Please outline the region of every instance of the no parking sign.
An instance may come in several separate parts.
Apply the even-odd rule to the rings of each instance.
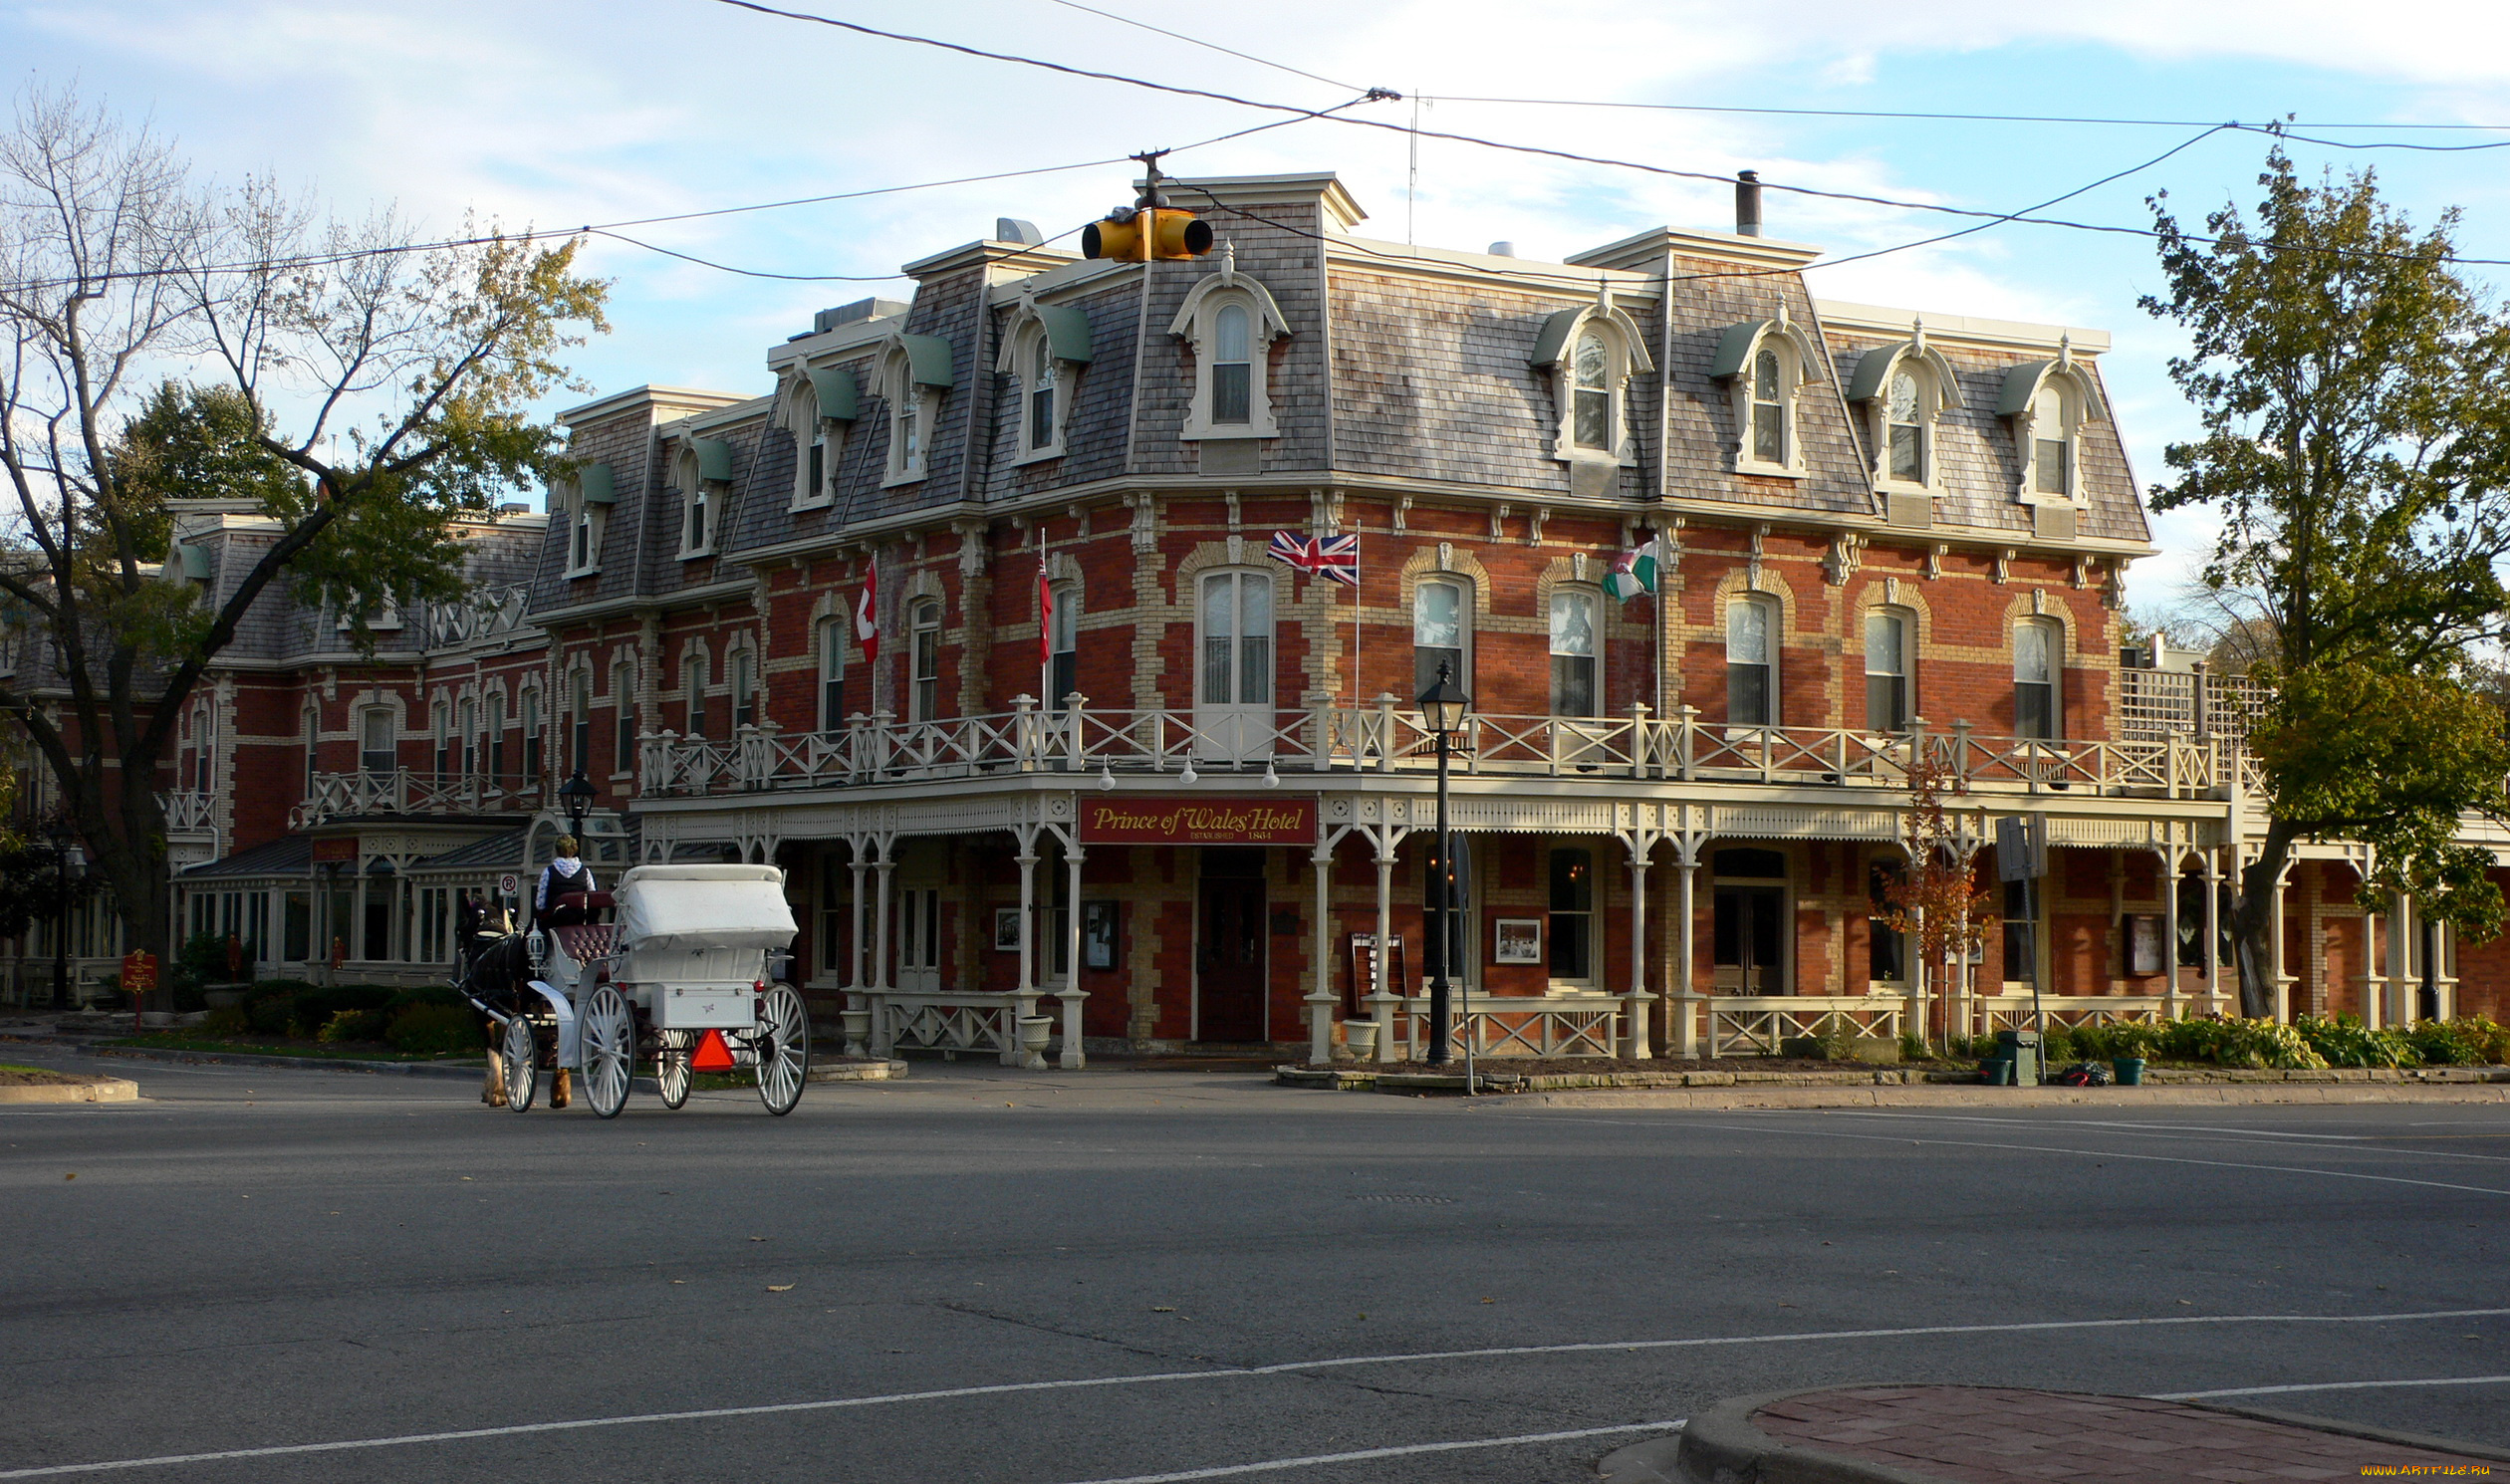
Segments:
[[[519,875],[513,871],[499,874],[497,890],[502,897],[510,899],[519,896]]]

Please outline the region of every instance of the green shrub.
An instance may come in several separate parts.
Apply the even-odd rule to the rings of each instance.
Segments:
[[[2357,1016],[2344,1014],[2333,1017],[2310,1015],[2297,1016],[2292,1029],[2330,1066],[2384,1068],[2420,1066],[2425,1059],[2406,1037],[2393,1029],[2368,1030]]]
[[[295,1016],[295,996],[288,994],[272,994],[253,999],[244,1007],[250,1029],[255,1033],[268,1036],[288,1036],[294,1034]]]
[[[2105,1025],[2075,1027],[2072,1039],[2076,1055],[2083,1060],[2110,1061],[2125,1059],[2150,1059],[2161,1044],[2162,1028],[2154,1024],[2135,1022],[2123,1022]]]
[[[243,1006],[229,1006],[209,1011],[201,1025],[202,1034],[211,1038],[226,1039],[239,1038],[251,1032],[252,1026],[248,1013]]]
[[[383,1039],[385,1024],[383,1012],[379,1010],[341,1010],[335,1012],[320,1029],[317,1040],[326,1043],[375,1041]]]
[[[396,1050],[409,1055],[435,1055],[480,1049],[483,1042],[476,1015],[467,1008],[436,1004],[416,1004],[400,1011],[391,1021],[385,1037]]]
[[[2425,1065],[2441,1066],[2470,1065],[2487,1060],[2486,1050],[2478,1037],[2468,1035],[2459,1022],[2421,1021],[2399,1033]]]
[[[2482,1064],[2495,1065],[2510,1064],[2510,1027],[2495,1022],[2489,1016],[2478,1014],[2448,1022],[2480,1050],[2479,1060]]]

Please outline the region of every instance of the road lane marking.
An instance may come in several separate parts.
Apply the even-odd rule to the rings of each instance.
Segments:
[[[2085,1157],[2292,1173],[2510,1197],[2510,1190],[2404,1177],[2302,1166],[2288,1166],[2074,1147],[1930,1138],[1909,1138],[1902,1135],[1863,1134],[1772,1122],[1759,1124],[1728,1125],[1705,1122],[1642,1121],[1572,1116],[1558,1120],[1651,1128],[1699,1127],[1764,1134],[1792,1134],[1891,1143],[1919,1143],[1943,1146],[2060,1153]]]
[[[1663,1421],[1617,1425],[1504,1437],[1394,1446],[1345,1452],[1091,1481],[1087,1484],[1183,1484],[1194,1481],[1376,1459],[1486,1448],[1517,1446],[1646,1431],[1667,1432],[1680,1430],[1686,1418]]]
[[[2347,1381],[2277,1385],[2156,1394],[2154,1399],[2180,1400],[2332,1390],[2510,1383],[2510,1374],[2482,1376]]]
[[[2116,1130],[2152,1137],[2168,1137],[2173,1135],[2149,1131],[2156,1129],[2191,1129],[2194,1125],[2141,1124],[2120,1121],[2071,1119],[2047,1125],[2024,1119],[1908,1113],[1870,1113],[1859,1111],[1823,1111],[1836,1115],[1885,1120],[1948,1121],[2057,1129],[2094,1128]],[[2199,1129],[2193,1130],[2221,1135],[2256,1134],[2259,1142],[2266,1138],[2309,1138],[2359,1144],[2365,1152],[2416,1157],[2458,1159],[2510,1163],[2510,1156],[2475,1154],[2449,1150],[2433,1150],[2384,1146],[2383,1139],[2435,1137],[2430,1135],[2364,1135],[2271,1133],[2263,1130]],[[2206,1139],[2181,1140],[2201,1143]]]
[[[50,1477],[194,1463],[358,1450],[573,1430],[835,1410],[973,1396],[1274,1375],[1351,1366],[1428,1360],[1646,1351],[1888,1338],[2259,1324],[2373,1324],[2510,1317],[2510,1307],[2369,1314],[2173,1316],[2076,1321],[2052,1321],[1541,1345],[1333,1358],[1261,1365],[980,1385],[909,1392],[514,1424],[423,1433],[0,1470],[0,1479]]]

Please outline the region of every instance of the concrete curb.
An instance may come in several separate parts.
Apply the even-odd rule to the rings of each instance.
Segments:
[[[1734,1088],[1523,1094],[1504,1098],[1502,1105],[1571,1109],[1686,1109],[1703,1111],[1850,1108],[1994,1108],[2095,1107],[2114,1110],[2186,1106],[2510,1104],[2510,1086],[2429,1086],[2220,1085],[2172,1088],[2092,1089],[1935,1086],[1747,1089]]]
[[[484,1064],[402,1063],[292,1057],[147,1048],[87,1046],[74,1048],[77,1055],[176,1064],[216,1065],[289,1070],[313,1070],[371,1075],[392,1075],[455,1079],[477,1082],[484,1078]]]
[[[2499,1448],[2484,1444],[2279,1410],[2239,1406],[2207,1401],[2188,1400],[2177,1403],[2188,1407],[2417,1449],[2510,1463],[2510,1448]]]
[[[0,1104],[135,1103],[139,1099],[136,1084],[128,1080],[116,1078],[99,1078],[83,1083],[16,1085],[0,1086]]]

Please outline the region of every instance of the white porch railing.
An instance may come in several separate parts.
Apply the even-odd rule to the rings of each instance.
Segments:
[[[213,813],[214,797],[202,791],[179,790],[159,794],[165,829],[169,832],[202,832],[214,829]]]
[[[1074,773],[1276,772],[1419,773],[1434,769],[1432,734],[1388,696],[1368,707],[1329,705],[1273,712],[1270,725],[1233,718],[1204,727],[1191,710],[1089,707],[1043,710],[1023,696],[1012,712],[904,723],[885,713],[851,718],[843,730],[786,736],[773,723],[743,728],[729,741],[647,733],[642,740],[638,782],[648,795],[704,795],[1046,772]],[[1625,717],[1467,715],[1452,766],[1459,775],[1685,780],[1884,790],[1902,789],[1914,758],[1932,758],[1973,792],[2031,796],[2220,798],[2245,755],[2234,740],[2171,735],[2106,740],[2021,739],[1977,734],[1968,724],[1884,734],[1853,728],[1729,727],[1701,722],[1692,707],[1660,720],[1639,705]]]
[[[935,993],[888,990],[847,990],[850,1006],[872,1012],[870,1049],[873,1055],[885,1057],[898,1050],[915,1049],[957,1053],[990,1053],[1006,1066],[1044,1067],[1042,1058],[1029,1060],[1020,1041],[1021,1022],[1036,1016],[1040,993],[983,992]]]
[[[1713,996],[1707,997],[1707,1055],[1712,1058],[1734,1055],[1778,1056],[1783,1041],[1844,1031],[1856,1036],[1896,1041],[1903,1027],[1907,1001],[1898,995],[1822,996]]]
[[[1537,996],[1469,995],[1454,994],[1449,1054],[1460,1057],[1470,1050],[1475,1057],[1613,1057],[1619,1055],[1622,999],[1600,993]],[[1431,1038],[1429,998],[1425,994],[1404,998],[1396,1012],[1402,1043],[1411,1059],[1420,1060]]]
[[[2038,1003],[2046,1024],[2053,1026],[2092,1026],[2123,1023],[2158,1023],[2182,1017],[2202,1005],[2203,996],[2110,996],[2044,995]],[[2033,999],[2028,995],[1980,996],[1977,1015],[1980,1034],[2032,1028],[2034,1012]]]
[[[313,793],[292,810],[290,829],[302,829],[330,818],[381,814],[450,814],[520,812],[537,807],[541,791],[475,774],[444,776],[398,768],[385,772],[316,773]]]
[[[2118,729],[2125,736],[2153,736],[2181,733],[2204,737],[2244,738],[2264,712],[2269,698],[2267,690],[2247,676],[2130,668],[2119,670]]]

